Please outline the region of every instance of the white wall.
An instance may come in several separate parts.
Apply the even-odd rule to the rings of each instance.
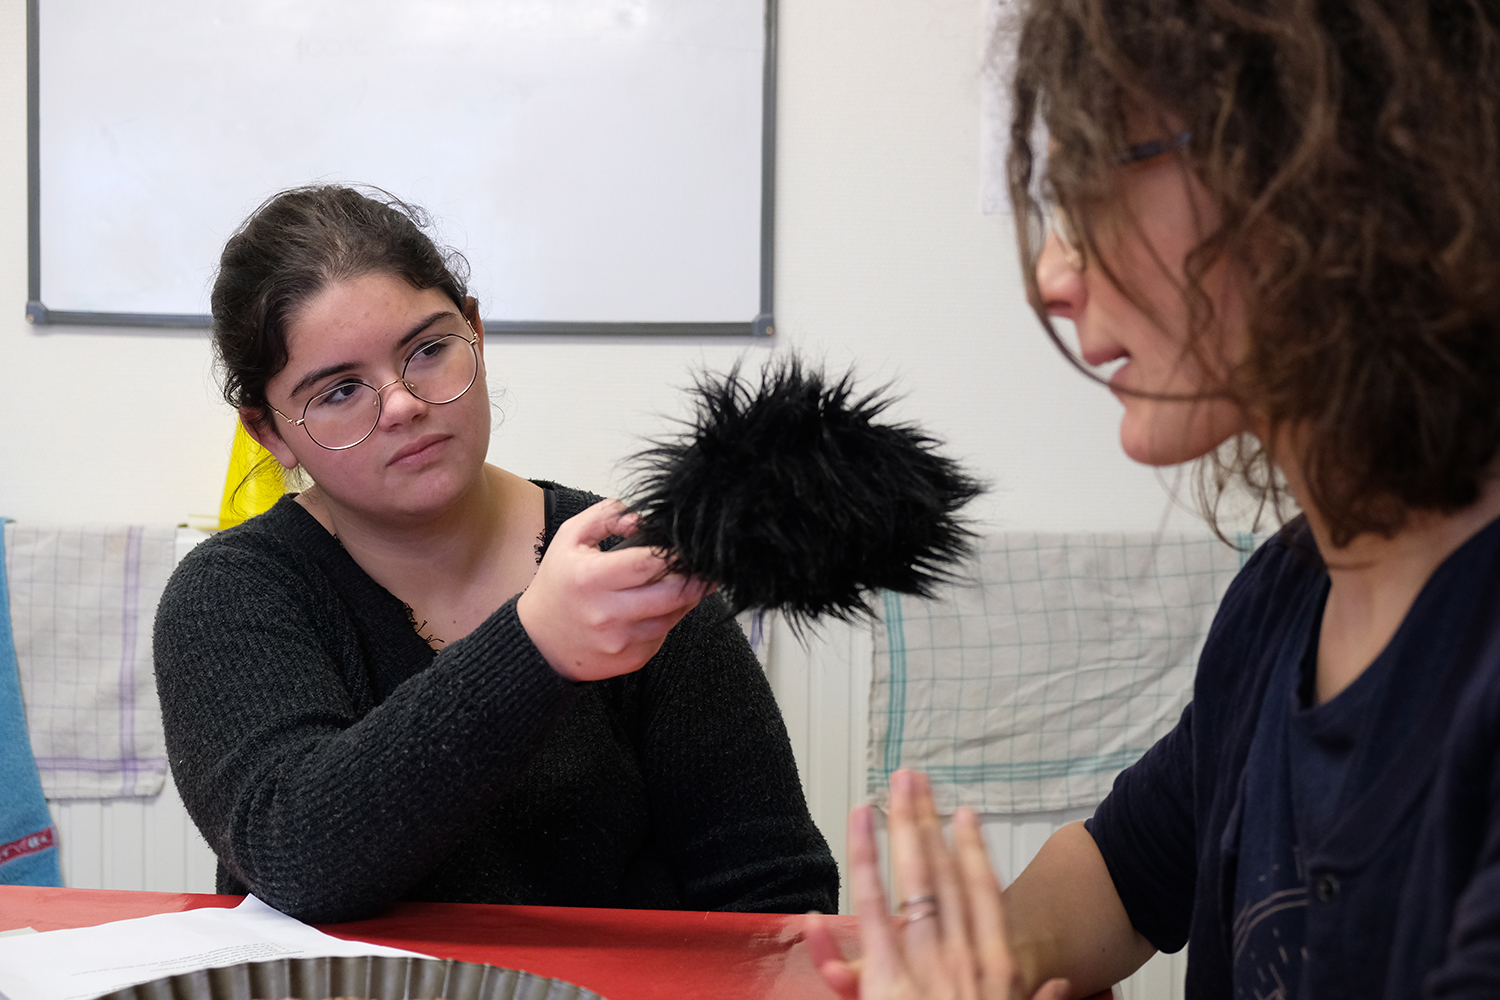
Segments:
[[[753,358],[794,349],[839,366],[856,361],[870,383],[894,377],[907,395],[899,415],[918,419],[998,486],[980,511],[999,526],[1037,529],[1156,528],[1168,503],[1155,474],[1125,461],[1115,445],[1117,403],[1058,359],[1024,304],[1007,218],[979,214],[979,67],[982,50],[982,0],[783,0],[780,52],[776,337],[774,342],[492,338],[488,354],[493,388],[504,390],[491,459],[516,471],[604,491],[618,483],[617,463],[680,406],[678,392],[695,364],[721,369],[745,352]],[[22,315],[27,285],[24,0],[0,0],[0,418],[0,514],[24,519],[174,521],[217,512],[232,418],[216,394],[205,334],[27,326]]]

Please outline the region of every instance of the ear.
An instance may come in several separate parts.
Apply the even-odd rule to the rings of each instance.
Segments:
[[[474,349],[482,361],[483,356],[485,335],[482,321],[480,317],[477,300],[472,296],[466,296],[463,313],[472,330],[477,336]]]
[[[296,468],[300,463],[272,423],[274,416],[265,416],[253,407],[239,407],[239,419],[247,434],[262,447],[272,454],[281,465],[288,470]]]

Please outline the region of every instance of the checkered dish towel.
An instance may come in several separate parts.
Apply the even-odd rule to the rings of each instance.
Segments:
[[[1236,539],[1244,553],[1207,534],[1057,534],[1005,533],[982,538],[967,582],[947,587],[931,602],[887,592],[875,631],[875,668],[870,702],[869,795],[883,806],[889,774],[901,766],[924,771],[933,779],[940,807],[946,812],[963,804],[987,813],[1014,814],[1092,806],[1102,800],[1118,772],[1132,763],[1175,724],[1190,696],[1196,661],[1219,600],[1256,540],[1247,534]]]
[[[23,696],[34,755],[47,798],[96,798],[157,795],[164,783],[166,756],[152,668],[151,634],[156,607],[175,560],[174,527],[108,526],[34,526],[14,524],[5,525],[5,559],[10,588],[10,609]]]

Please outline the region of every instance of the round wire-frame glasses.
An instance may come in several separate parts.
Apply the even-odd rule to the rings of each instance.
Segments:
[[[314,443],[327,450],[345,450],[360,444],[374,432],[383,411],[383,391],[392,385],[400,384],[417,399],[433,405],[450,403],[463,396],[477,380],[478,358],[476,345],[478,337],[470,325],[470,338],[450,333],[422,344],[407,358],[399,378],[376,387],[357,379],[348,379],[312,397],[305,405],[300,419],[292,419],[273,406],[273,412],[294,426],[302,426]]]

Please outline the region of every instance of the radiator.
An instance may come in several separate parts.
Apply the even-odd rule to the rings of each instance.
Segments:
[[[215,887],[216,859],[186,812],[169,775],[162,792],[154,798],[86,799],[48,801],[59,836],[60,857],[65,885],[76,888],[212,893]]]

